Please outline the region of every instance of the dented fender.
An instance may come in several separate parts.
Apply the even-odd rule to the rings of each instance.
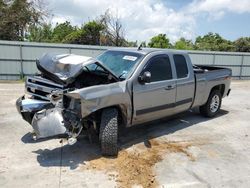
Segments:
[[[121,113],[125,115],[126,119],[126,123],[128,126],[131,124],[132,108],[131,99],[131,95],[127,87],[127,83],[128,82],[124,81],[105,85],[99,85],[86,88],[78,89],[71,92],[64,94],[67,96],[71,98],[78,99],[81,101],[81,112],[82,118],[83,118],[96,111],[105,108],[113,106],[117,106],[121,109]]]

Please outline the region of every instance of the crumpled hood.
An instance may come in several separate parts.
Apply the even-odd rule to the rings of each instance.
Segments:
[[[84,66],[91,64],[96,62],[96,60],[90,57],[86,56],[82,56],[71,54],[62,54],[48,53],[44,55],[37,61],[37,67],[42,73],[51,78],[55,81],[58,81],[58,79],[67,84],[73,82],[75,77],[79,75],[81,73]]]

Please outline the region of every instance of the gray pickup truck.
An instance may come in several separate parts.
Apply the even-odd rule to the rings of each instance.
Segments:
[[[231,69],[208,66],[197,66],[192,64],[188,53],[180,51],[152,49],[116,49],[107,51],[95,58],[70,54],[46,54],[37,61],[37,67],[42,74],[31,77],[27,77],[25,86],[27,94],[19,98],[16,103],[17,108],[24,119],[32,125],[34,131],[33,136],[34,139],[51,137],[62,135],[67,136],[69,144],[74,144],[80,134],[87,133],[92,137],[95,136],[99,139],[103,155],[117,155],[118,151],[118,130],[122,127],[127,127],[148,122],[168,116],[183,112],[195,107],[199,107],[201,114],[207,117],[213,117],[219,112],[221,105],[222,98],[230,94]]]

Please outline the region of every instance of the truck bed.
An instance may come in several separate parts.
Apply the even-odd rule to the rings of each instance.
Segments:
[[[221,67],[211,66],[196,65],[193,65],[193,69],[195,74],[203,73],[212,71],[216,71],[224,69],[226,70],[230,70],[231,69]]]
[[[212,66],[194,65],[193,66],[194,73],[196,85],[195,92],[195,99],[193,105],[193,107],[202,105],[206,103],[207,99],[212,88],[217,85],[221,85],[221,87],[223,87],[225,92],[222,93],[222,97],[226,96],[226,94],[229,88],[230,82],[230,78],[232,74],[232,73],[231,69],[219,67]]]

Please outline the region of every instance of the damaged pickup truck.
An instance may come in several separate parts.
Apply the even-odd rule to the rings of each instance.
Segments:
[[[100,55],[96,58],[67,54],[60,55],[56,54],[46,54],[37,61],[37,67],[41,73],[39,76],[27,77],[25,86],[27,95],[19,98],[16,103],[17,108],[24,120],[30,123],[34,130],[34,138],[37,139],[51,137],[58,135],[66,135],[68,139],[68,144],[74,144],[77,140],[77,136],[86,132],[99,138],[101,148],[103,155],[117,155],[118,151],[118,129],[121,127],[127,127],[148,122],[185,111],[195,107],[199,107],[202,114],[208,117],[213,117],[219,112],[221,105],[222,98],[230,93],[231,69],[217,67],[192,65],[189,55],[185,52],[179,51],[148,49],[117,49],[115,50],[109,50]]]

